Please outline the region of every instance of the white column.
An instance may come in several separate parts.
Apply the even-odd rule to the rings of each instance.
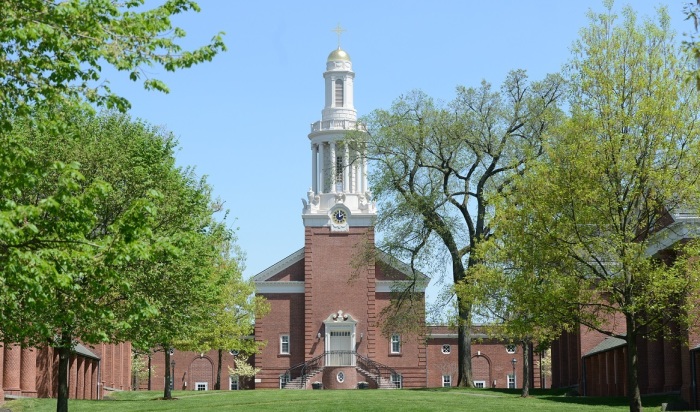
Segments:
[[[360,155],[361,155],[361,167],[360,178],[361,184],[360,193],[366,193],[368,188],[366,187],[368,186],[367,181],[367,163],[364,148],[363,149]]]
[[[331,140],[330,145],[330,167],[331,193],[336,193],[336,151],[335,142]]]
[[[361,160],[360,153],[357,149],[354,152],[355,157],[353,165],[353,172],[354,180],[353,178],[354,186],[354,193],[361,193],[360,190],[361,186],[360,179],[361,174],[360,171],[360,162]]]
[[[343,192],[347,193],[350,192],[350,167],[349,148],[349,144],[346,143],[344,146],[343,177]]]
[[[317,156],[317,144],[311,144],[311,152],[312,174],[311,189],[315,194],[318,193],[318,182],[317,161],[318,163]]]
[[[318,174],[317,177],[319,193],[325,193],[324,165],[325,157],[324,149],[325,145],[322,141],[319,145],[319,155],[317,160],[318,164],[317,170]]]

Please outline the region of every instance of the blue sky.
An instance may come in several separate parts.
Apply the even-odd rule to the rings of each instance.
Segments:
[[[216,57],[212,62],[172,74],[156,68],[146,71],[149,76],[164,80],[171,88],[169,95],[147,91],[127,80],[126,74],[106,74],[113,90],[132,100],[132,115],[169,129],[179,138],[180,150],[177,154],[179,165],[195,166],[198,174],[206,176],[237,222],[239,243],[247,255],[245,276],[252,276],[303,246],[302,201],[309,187],[311,171],[308,135],[310,124],[320,119],[324,95],[323,73],[327,56],[337,45],[337,36],[332,30],[338,23],[347,30],[342,37],[342,48],[350,54],[355,72],[355,106],[360,116],[378,108],[387,108],[399,95],[418,88],[437,99],[450,100],[457,85],[476,86],[484,79],[498,86],[511,69],[526,69],[532,80],[542,79],[546,73],[557,72],[570,57],[570,48],[580,29],[588,24],[587,10],[604,11],[602,0],[468,1],[464,0],[406,1],[286,1],[198,0],[203,11],[178,16],[174,23],[188,31],[187,45],[203,44],[219,31],[224,31],[228,51]],[[655,8],[666,4],[679,40],[694,27],[683,18],[682,6],[685,1],[640,1],[632,2],[640,17],[655,16]],[[427,292],[433,300],[437,291],[433,286]],[[618,1],[613,9],[620,10],[626,3]]]

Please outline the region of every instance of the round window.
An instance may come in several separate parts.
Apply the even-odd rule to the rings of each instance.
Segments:
[[[339,383],[343,383],[345,378],[344,372],[340,371],[337,375],[337,380]]]

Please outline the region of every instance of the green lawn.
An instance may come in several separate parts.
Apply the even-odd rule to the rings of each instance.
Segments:
[[[318,390],[275,390],[203,392],[187,391],[174,391],[177,399],[169,401],[159,400],[160,392],[117,392],[111,399],[100,401],[70,401],[69,408],[71,412],[128,411],[206,411],[210,410],[281,411],[387,411],[391,410],[410,411],[443,411],[458,410],[481,411],[506,411],[521,412],[525,411],[552,412],[581,411],[585,412],[622,411],[628,410],[626,398],[598,398],[566,397],[560,392],[535,390],[530,398],[520,398],[518,392],[513,390],[451,389],[439,389],[413,390],[348,390],[344,391]],[[24,399],[6,402],[3,406],[14,412],[37,411],[55,411],[55,399]],[[646,410],[659,410],[662,402],[673,401],[674,397],[651,397],[644,400]]]

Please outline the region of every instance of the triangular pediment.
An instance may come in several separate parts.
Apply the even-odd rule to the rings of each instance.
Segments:
[[[413,270],[409,265],[376,247],[376,256],[377,290],[382,292],[399,290],[410,286],[415,283],[412,288],[416,291],[423,291],[427,288],[430,278],[419,270]]]
[[[275,281],[275,277],[288,270],[293,266],[303,261],[305,253],[305,248],[302,248],[291,254],[274,264],[259,273],[252,278],[255,283],[264,282]]]

